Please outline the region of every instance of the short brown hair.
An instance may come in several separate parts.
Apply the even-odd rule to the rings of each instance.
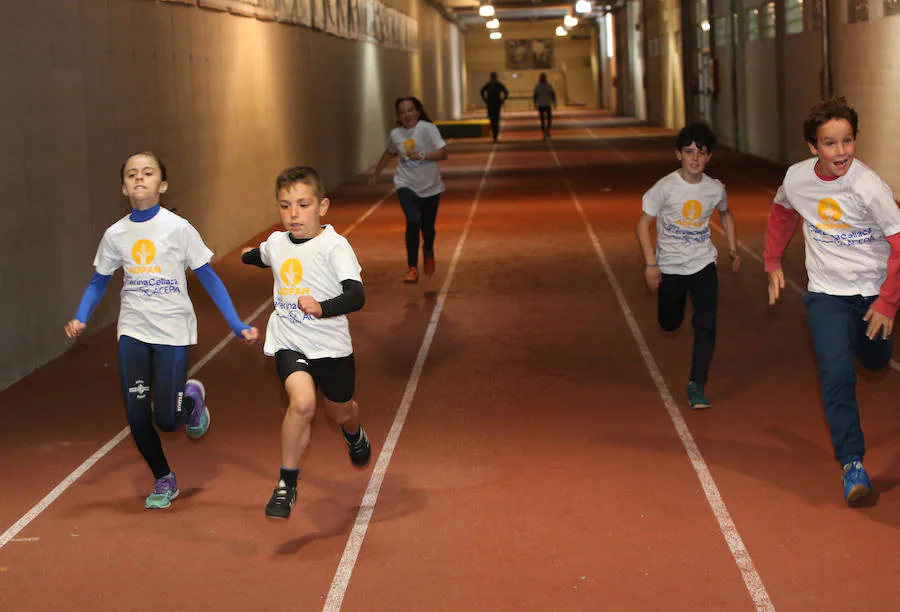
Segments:
[[[309,186],[315,193],[319,200],[323,199],[326,195],[326,191],[324,183],[316,171],[316,170],[308,166],[297,166],[286,169],[279,173],[276,179],[275,191],[276,199],[282,189],[288,188],[297,183],[303,183]]]
[[[126,166],[128,161],[132,157],[140,155],[146,156],[157,162],[161,172],[161,181],[167,181],[167,170],[165,165],[161,159],[152,151],[144,151],[130,155],[123,163],[120,169],[120,177],[124,185],[124,183]]]
[[[846,98],[842,96],[818,102],[810,110],[803,124],[804,139],[810,144],[816,147],[817,141],[817,131],[820,126],[832,120],[839,119],[845,119],[850,123],[855,140],[858,130],[858,114],[847,102]]]

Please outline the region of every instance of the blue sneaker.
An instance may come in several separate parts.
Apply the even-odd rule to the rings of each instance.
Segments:
[[[203,385],[199,380],[193,379],[189,379],[186,383],[184,391],[185,395],[193,399],[193,409],[186,426],[186,432],[188,436],[193,439],[199,438],[207,433],[210,423],[210,414],[208,408],[205,403],[205,389]]]
[[[708,409],[712,406],[705,396],[704,387],[700,384],[690,380],[686,390],[687,395],[691,409],[697,410]]]
[[[168,475],[156,480],[155,486],[153,492],[146,498],[145,507],[149,509],[162,509],[171,506],[171,501],[179,495],[179,491],[175,474],[171,471]]]
[[[868,475],[861,462],[857,460],[850,462],[844,466],[844,472],[842,479],[845,502],[850,505],[872,492],[872,484]]]

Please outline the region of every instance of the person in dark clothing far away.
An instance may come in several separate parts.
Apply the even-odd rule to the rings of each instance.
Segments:
[[[499,133],[500,111],[502,106],[510,94],[507,89],[498,79],[496,71],[490,74],[490,81],[483,86],[480,93],[487,107],[492,134],[494,142],[497,142]]]

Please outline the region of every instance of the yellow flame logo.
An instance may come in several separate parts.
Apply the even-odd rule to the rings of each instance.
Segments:
[[[817,213],[824,222],[837,223],[842,218],[843,213],[838,203],[833,198],[824,198],[818,203]]]
[[[150,264],[155,260],[156,252],[155,246],[149,239],[141,239],[134,243],[132,250],[132,255],[134,262],[140,266],[145,266]]]
[[[293,287],[299,284],[302,278],[302,266],[299,260],[292,258],[285,261],[282,266],[280,272],[280,277],[283,283],[289,287]]]
[[[411,151],[416,149],[416,143],[414,139],[413,138],[409,138],[405,140],[403,144],[404,148],[407,153]]]
[[[693,221],[698,220],[702,213],[702,206],[697,200],[689,200],[684,205],[682,211],[684,218]]]

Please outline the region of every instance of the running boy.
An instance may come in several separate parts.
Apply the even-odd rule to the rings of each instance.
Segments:
[[[808,290],[804,297],[819,370],[820,385],[835,456],[843,469],[842,481],[845,503],[852,504],[872,491],[872,484],[862,464],[866,452],[856,396],[855,358],[868,370],[880,370],[888,366],[893,351],[890,336],[900,296],[900,214],[889,186],[870,168],[854,158],[859,116],[843,97],[820,102],[813,106],[804,122],[802,131],[814,157],[790,166],[777,192],[768,219],[766,232],[765,269],[768,274],[769,305],[774,305],[786,283],[781,264],[784,250],[801,219],[805,241]]]
[[[269,318],[264,349],[265,355],[274,356],[278,373],[289,400],[281,431],[281,468],[278,483],[265,509],[266,517],[287,519],[296,501],[300,460],[308,444],[311,423],[316,407],[316,387],[321,388],[329,416],[341,426],[352,463],[358,466],[368,464],[371,452],[369,440],[360,423],[358,406],[355,400],[355,366],[347,315],[363,307],[365,300],[358,261],[349,243],[329,225],[322,225],[321,220],[330,206],[323,183],[315,170],[309,167],[294,167],[282,171],[276,179],[275,192],[282,222],[287,231],[273,233],[257,248],[245,249],[242,259],[244,263],[271,268],[274,276],[274,311]]]
[[[637,235],[645,261],[645,280],[651,291],[658,291],[658,322],[665,331],[676,331],[683,321],[688,293],[693,306],[694,340],[690,378],[687,387],[687,396],[691,409],[705,409],[711,406],[704,393],[716,340],[718,284],[716,263],[717,251],[711,240],[709,222],[714,210],[718,210],[721,223],[726,234],[733,272],[739,271],[741,262],[738,252],[734,218],[728,207],[724,184],[703,174],[717,139],[706,123],[698,122],[685,126],[677,135],[675,154],[682,166],[659,180],[643,197],[642,213],[637,223]],[[650,228],[656,217],[657,243],[654,251]]]
[[[213,254],[206,246],[196,229],[187,220],[159,206],[159,196],[168,189],[166,167],[152,152],[132,155],[121,168],[122,192],[131,201],[131,213],[106,229],[94,261],[95,271],[74,318],[64,328],[70,339],[79,336],[103,295],[113,273],[120,267],[125,269],[117,331],[121,382],[131,434],[139,451],[148,464],[156,481],[153,491],[146,499],[145,506],[151,509],[167,508],[179,493],[175,472],[171,471],[154,425],[164,431],[173,431],[185,425],[188,437],[196,439],[207,433],[210,421],[203,383],[194,379],[186,380],[188,368],[188,346],[197,343],[197,321],[187,290],[185,268],[192,268],[237,337],[253,343],[258,337],[258,330],[242,322],[236,312],[226,288],[209,264]]]

